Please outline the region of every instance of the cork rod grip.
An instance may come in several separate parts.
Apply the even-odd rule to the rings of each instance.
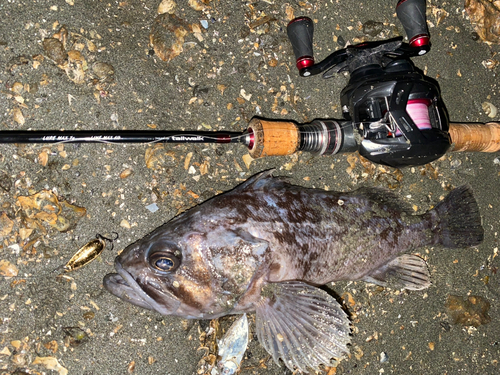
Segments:
[[[495,152],[500,151],[500,122],[490,122],[485,124],[477,123],[449,123],[449,132],[451,140],[454,145],[453,151],[484,152]]]
[[[249,122],[248,131],[254,136],[253,144],[248,151],[253,158],[257,158],[269,156],[280,156],[293,154],[299,148],[300,140],[299,131],[297,125],[292,122],[278,121],[270,121],[254,118]]]

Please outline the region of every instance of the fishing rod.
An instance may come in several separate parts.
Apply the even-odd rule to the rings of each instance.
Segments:
[[[249,123],[247,130],[242,132],[216,131],[211,132],[203,131],[124,130],[76,130],[72,131],[60,130],[12,130],[0,131],[0,143],[7,144],[21,144],[25,143],[44,144],[71,143],[172,143],[176,144],[189,143],[216,144],[239,143],[248,147],[250,155],[254,158],[289,155],[299,151],[309,152],[316,156],[323,155],[331,155],[358,151],[360,138],[356,136],[352,122],[339,120],[316,120],[306,124],[299,124],[289,121],[281,121],[253,118]],[[448,130],[453,151],[484,152],[495,152],[500,151],[500,122],[488,123],[449,123]]]
[[[490,152],[500,151],[500,121],[483,124],[450,123],[442,100],[437,82],[423,75],[413,64],[410,58],[426,54],[430,49],[430,41],[425,18],[425,0],[400,0],[396,8],[397,14],[408,36],[409,43],[403,43],[401,38],[357,44],[334,52],[318,63],[314,62],[313,45],[313,21],[307,17],[298,17],[288,24],[287,33],[293,48],[299,73],[303,78],[323,73],[323,78],[332,78],[334,74],[346,71],[350,72],[350,79],[340,96],[344,120],[315,120],[306,124],[253,118],[244,132],[217,131],[107,130],[40,131],[16,130],[0,131],[0,143],[206,143],[239,143],[248,147],[250,155],[254,158],[289,155],[299,151],[306,151],[316,155],[331,155],[358,151],[363,156],[372,162],[395,167],[422,165],[437,159],[450,150]]]

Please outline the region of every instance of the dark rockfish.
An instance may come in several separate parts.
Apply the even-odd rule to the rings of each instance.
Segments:
[[[108,274],[104,280],[105,288],[115,295],[136,305],[164,314],[196,319],[210,319],[226,315],[256,311],[257,334],[261,343],[277,362],[280,357],[288,368],[309,372],[347,353],[350,340],[349,320],[337,301],[316,286],[339,280],[358,280],[416,290],[427,288],[431,283],[425,261],[418,256],[405,254],[421,246],[439,244],[452,248],[478,245],[483,240],[483,230],[477,204],[469,187],[458,187],[433,209],[420,216],[407,214],[397,204],[392,194],[379,189],[362,189],[349,193],[332,192],[294,186],[271,176],[268,170],[253,177],[233,190],[218,196],[178,216],[128,247],[115,259],[117,274]]]

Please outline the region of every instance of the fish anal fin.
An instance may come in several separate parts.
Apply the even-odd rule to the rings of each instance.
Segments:
[[[350,342],[350,324],[347,315],[336,300],[323,290],[305,283],[296,281],[273,283],[265,285],[262,289],[262,299],[258,304],[256,311],[256,331],[260,342],[270,354],[278,365],[280,357],[286,366],[292,371],[299,370],[305,373],[312,371],[320,371],[320,365],[330,366],[333,359],[339,359],[349,352],[347,346]]]
[[[429,271],[425,260],[416,255],[408,254],[404,254],[389,262],[362,278],[362,280],[367,282],[372,283],[386,287],[414,290],[420,290],[428,288],[431,284]]]

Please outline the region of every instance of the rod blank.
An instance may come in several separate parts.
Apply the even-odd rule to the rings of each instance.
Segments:
[[[53,130],[35,131],[25,130],[13,131],[10,130],[6,131],[0,131],[0,143],[40,143],[44,144],[55,143],[239,143],[244,142],[242,132],[215,132],[193,131],[132,130],[117,130],[99,131],[93,130],[71,131],[61,131]]]

